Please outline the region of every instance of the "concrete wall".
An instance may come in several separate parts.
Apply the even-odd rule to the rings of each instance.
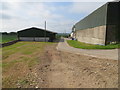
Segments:
[[[78,41],[87,43],[92,44],[98,44],[105,45],[106,33],[106,26],[104,26],[106,25],[97,27],[93,28],[89,28],[84,30],[78,30],[74,33],[76,33],[76,38]]]
[[[45,39],[44,37],[19,37],[19,40],[26,41],[43,41],[44,43]],[[50,40],[49,39],[49,37],[46,37],[46,41]]]

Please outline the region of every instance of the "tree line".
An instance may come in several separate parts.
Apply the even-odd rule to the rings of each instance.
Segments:
[[[8,32],[10,33],[6,32],[0,32],[0,34],[5,35],[17,35],[17,32]]]

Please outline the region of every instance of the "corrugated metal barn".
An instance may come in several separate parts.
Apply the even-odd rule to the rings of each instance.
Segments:
[[[42,29],[36,28],[37,27],[34,27],[30,28],[16,32],[18,33],[18,39],[24,41],[51,41],[52,42],[56,37],[56,35],[57,33],[50,31]]]
[[[115,42],[114,43],[119,41],[119,36],[118,34],[120,30],[118,30],[119,26],[120,15],[119,11],[120,13],[120,2],[109,2],[107,3],[93,12],[83,19],[77,23],[73,26],[72,30],[74,33],[74,37],[79,41],[92,44],[101,44],[103,45],[111,43]]]

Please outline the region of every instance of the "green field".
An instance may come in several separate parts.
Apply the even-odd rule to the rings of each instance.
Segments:
[[[17,35],[1,35],[0,38],[0,43],[5,43],[10,41],[17,40]]]
[[[28,73],[30,76],[31,74],[30,79],[33,79],[34,78],[34,74],[33,76],[30,70],[34,70],[35,68],[44,58],[41,57],[44,57],[44,54],[46,46],[55,44],[56,43],[46,42],[18,42],[14,44],[10,46],[4,47],[2,49],[2,64],[0,66],[2,66],[2,72],[3,78],[2,83],[2,87],[7,88],[17,88],[17,84],[23,85],[23,87],[27,87],[27,85],[31,84],[29,83],[34,83],[31,81],[27,82],[26,78],[28,78]]]
[[[76,48],[87,49],[113,49],[118,48],[119,45],[120,47],[120,44],[113,44],[104,46],[100,45],[96,45],[83,43],[78,41],[71,40],[67,40],[67,43],[71,46]]]
[[[25,61],[29,61],[28,60],[33,62],[37,62],[36,61],[35,59],[38,57],[33,55],[35,54],[36,56],[38,51],[39,53],[43,51],[45,45],[50,44],[52,43],[47,42],[49,43],[45,42],[47,43],[43,42],[19,42],[15,44],[13,44],[13,45],[2,48],[2,53],[3,67],[7,67],[12,65],[9,64],[13,64],[15,63],[23,61],[21,60]],[[10,61],[8,64],[8,61],[4,63],[5,60],[11,58],[9,57],[13,55],[15,55]],[[31,56],[33,57],[30,57]]]

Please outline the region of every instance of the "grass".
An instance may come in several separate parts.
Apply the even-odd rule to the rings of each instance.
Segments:
[[[2,35],[0,41],[0,43],[4,43],[9,42],[15,40],[17,40],[17,35]]]
[[[16,87],[16,82],[18,79],[19,76],[19,80],[23,80],[23,81],[20,82],[21,86],[22,84],[26,84],[25,87],[27,84],[25,80],[24,82],[24,77],[27,77],[27,73],[29,73],[29,70],[30,68],[33,69],[38,65],[43,58],[41,58],[44,54],[44,50],[47,44],[48,45],[53,45],[53,43],[49,42],[17,42],[17,43],[10,46],[4,47],[2,49],[2,64],[0,64],[0,67],[2,67],[2,71],[3,79],[2,84],[3,82],[3,87],[10,88],[15,87],[16,89],[17,85]]]
[[[71,46],[76,48],[87,49],[113,49],[118,48],[118,47],[120,44],[114,44],[103,46],[104,45],[99,45],[87,44],[82,42],[71,40],[67,40],[67,43]]]
[[[35,62],[37,57],[37,53],[39,53],[39,54],[43,52],[45,47],[45,45],[49,44],[53,44],[49,42],[19,42],[13,45],[2,48],[2,56],[3,64],[4,66],[8,65],[8,67],[10,63],[10,65],[18,62],[29,61],[27,60],[31,61],[28,63],[32,63],[30,62],[34,63]],[[11,62],[4,62],[4,60],[8,59],[12,56],[15,56],[11,58],[14,59],[9,61]]]

